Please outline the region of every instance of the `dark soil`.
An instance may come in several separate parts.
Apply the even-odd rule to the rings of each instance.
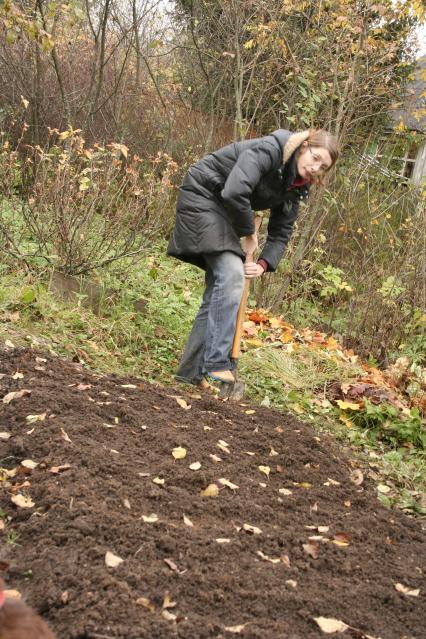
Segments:
[[[240,636],[249,639],[312,639],[324,636],[314,617],[338,618],[356,630],[347,630],[344,636],[419,639],[426,636],[425,539],[420,521],[382,507],[370,480],[357,487],[349,478],[354,466],[331,437],[316,432],[294,418],[266,408],[225,403],[208,396],[197,399],[184,390],[151,386],[138,380],[92,374],[78,364],[29,350],[1,352],[1,398],[11,391],[27,389],[32,393],[1,404],[0,430],[12,433],[8,441],[1,440],[0,464],[7,469],[20,468],[16,476],[5,481],[0,503],[6,525],[2,533],[2,569],[9,588],[15,588],[43,616],[61,639],[160,639],[174,637],[197,639]],[[240,488],[221,486],[218,497],[202,497],[199,492],[223,477]],[[19,492],[35,501],[32,508],[19,508],[10,499]],[[124,560],[117,568],[108,568],[104,562],[108,550]],[[416,598],[396,591],[397,582],[421,592]],[[187,449],[186,459],[174,460],[171,450],[178,445]],[[33,471],[19,465],[26,458],[39,463]],[[46,412],[46,419],[32,423],[26,417]],[[177,403],[176,394],[192,405],[187,411]],[[314,535],[324,537],[311,543],[311,556],[304,547]],[[51,467],[67,464],[72,466],[53,475]],[[147,524],[141,517],[156,514],[159,521]],[[262,530],[254,535],[242,527],[245,523]],[[218,447],[219,440],[227,441],[229,453]],[[269,479],[257,466],[270,466]],[[202,463],[199,471],[188,468],[194,462]],[[273,564],[257,552],[281,561]],[[152,482],[157,477],[164,479],[163,486]],[[283,488],[293,491],[288,496],[278,492]],[[184,523],[184,515],[192,521],[192,527]],[[313,528],[328,525],[328,531]],[[31,485],[15,488],[26,481]]]

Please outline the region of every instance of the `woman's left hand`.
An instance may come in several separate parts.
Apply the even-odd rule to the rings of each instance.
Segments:
[[[248,262],[244,264],[244,274],[247,279],[253,279],[260,276],[264,273],[264,269],[260,264],[253,262]]]

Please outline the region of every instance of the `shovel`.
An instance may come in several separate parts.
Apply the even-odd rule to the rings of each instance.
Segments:
[[[219,393],[219,398],[224,399],[229,399],[235,401],[239,401],[244,397],[245,386],[244,382],[237,380],[236,374],[238,361],[240,355],[243,326],[249,293],[250,285],[250,279],[245,278],[244,285],[237,316],[235,332],[231,352],[231,357],[235,362],[235,382],[231,383],[221,382]],[[255,217],[255,229],[257,234],[261,226],[262,222],[262,217]],[[254,259],[254,253],[246,254],[246,262],[252,262]]]

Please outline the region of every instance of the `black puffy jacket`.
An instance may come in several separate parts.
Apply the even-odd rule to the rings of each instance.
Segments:
[[[307,197],[309,188],[305,185],[288,191],[288,187],[296,179],[296,150],[308,134],[293,134],[289,131],[280,129],[265,137],[233,143],[209,154],[190,167],[179,193],[177,204],[176,224],[167,251],[170,255],[204,268],[203,254],[231,251],[245,258],[240,245],[240,238],[254,233],[254,210],[271,209],[266,243],[259,257],[268,261],[269,271],[274,271],[283,255],[292,233],[294,223],[298,213],[299,202]],[[284,149],[290,147],[293,153],[284,162],[285,154]],[[302,136],[300,143],[293,151],[294,144]]]

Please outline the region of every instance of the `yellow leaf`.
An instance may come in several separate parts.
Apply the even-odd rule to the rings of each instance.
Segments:
[[[269,466],[265,466],[261,465],[259,466],[258,467],[259,471],[266,475],[269,478],[270,471],[270,467]]]
[[[181,447],[176,447],[172,450],[172,454],[174,458],[178,460],[180,459],[184,459],[186,456],[187,452],[185,448]]]
[[[217,497],[219,493],[219,489],[217,485],[213,483],[207,486],[207,488],[202,491],[201,491],[200,495],[203,497]]]
[[[360,404],[341,400],[337,400],[336,402],[339,407],[343,410],[351,410],[356,411],[360,410]]]
[[[68,138],[71,134],[71,131],[69,130],[65,131],[64,131],[59,134],[59,140],[64,140]]]
[[[33,501],[32,501],[30,497],[27,497],[21,494],[18,494],[11,497],[11,501],[16,505],[21,508],[31,508],[35,505]]]
[[[45,411],[44,413],[31,415],[26,416],[26,420],[29,425],[38,421],[44,421],[46,417],[47,413]]]
[[[344,632],[350,627],[342,621],[332,618],[319,617],[314,619],[319,626],[321,630],[325,633],[329,634],[337,632]]]
[[[288,405],[292,410],[298,414],[302,414],[305,412],[303,407],[298,403],[292,403]]]
[[[248,338],[244,340],[244,343],[247,344],[258,347],[261,347],[263,344],[262,340],[261,340],[257,338]]]
[[[378,492],[385,494],[389,493],[391,490],[392,489],[388,486],[384,484],[378,484],[377,487]]]
[[[256,411],[251,409],[250,410],[246,410],[245,413],[245,414],[250,415],[255,414]]]
[[[191,405],[188,405],[186,401],[182,398],[178,397],[175,397],[176,401],[182,409],[189,410],[191,407]]]
[[[154,484],[160,485],[164,485],[165,481],[164,479],[159,477],[156,477],[152,480]]]
[[[25,459],[27,460],[23,460],[21,463],[22,466],[29,469],[33,469],[37,467],[38,465],[39,464],[30,459]]]

